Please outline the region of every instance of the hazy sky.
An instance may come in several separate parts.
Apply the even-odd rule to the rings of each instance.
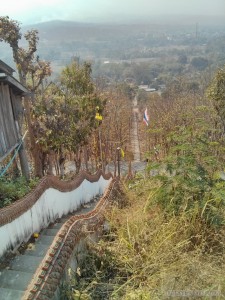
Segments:
[[[15,19],[23,24],[34,23],[52,20],[67,20],[91,22],[94,21],[114,21],[118,18],[120,21],[129,17],[133,19],[137,17],[138,18],[145,17],[149,15],[171,14],[194,15],[223,15],[225,18],[225,0],[7,0],[1,1],[0,10],[0,15],[3,16],[8,15],[11,19]]]

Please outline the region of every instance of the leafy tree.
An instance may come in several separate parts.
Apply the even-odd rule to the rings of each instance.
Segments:
[[[130,151],[129,147],[131,139],[131,126],[132,106],[131,97],[130,93],[127,93],[126,85],[120,84],[118,85],[113,85],[110,90],[108,94],[108,99],[104,114],[104,118],[103,123],[101,128],[103,145],[102,145],[104,157],[107,163],[112,162],[113,160],[116,168],[116,162],[118,158],[118,153],[117,148],[120,147],[124,150],[126,160],[128,151]]]
[[[37,120],[38,120],[36,133],[38,132],[37,138],[44,151],[52,150],[56,153],[59,153],[60,158],[65,160],[65,150],[69,153],[73,153],[76,166],[76,172],[79,172],[81,164],[81,156],[80,154],[84,146],[88,144],[88,139],[93,131],[97,128],[98,124],[95,119],[96,113],[96,108],[101,114],[103,110],[105,102],[96,92],[91,76],[91,65],[87,63],[81,65],[74,61],[68,66],[63,69],[58,84],[51,84],[43,99],[40,97],[34,111]]]
[[[19,42],[22,37],[21,28],[19,22],[12,20],[7,16],[5,17],[0,17],[0,41],[3,41],[9,44],[12,49],[14,61],[15,61],[21,83],[33,91],[35,91],[41,83],[43,79],[51,74],[50,66],[50,62],[41,61],[38,56],[34,57],[37,50],[37,44],[39,39],[37,30],[33,30],[27,31],[24,35],[25,40],[28,42],[28,49],[25,49],[19,46]],[[27,82],[32,78],[32,85]],[[37,80],[35,83],[35,79]]]
[[[28,43],[28,49],[25,49],[19,46],[19,41],[21,40],[22,36],[21,30],[19,22],[12,20],[7,16],[5,17],[0,17],[0,41],[3,41],[9,44],[12,49],[13,57],[16,64],[19,76],[21,83],[33,92],[33,95],[38,88],[42,83],[45,78],[51,74],[50,63],[40,60],[38,56],[34,57],[37,50],[38,36],[38,30],[33,30],[29,31],[24,34],[24,38]],[[37,120],[32,120],[31,113],[31,105],[29,97],[24,97],[24,103],[26,111],[27,121],[28,126],[31,150],[32,155],[34,159],[35,175],[40,177],[43,175],[41,166],[42,162],[43,155],[39,146],[36,142],[34,128],[33,124],[37,122]]]

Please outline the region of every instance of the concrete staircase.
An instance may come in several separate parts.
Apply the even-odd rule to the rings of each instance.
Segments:
[[[72,215],[76,215],[88,213],[89,211],[93,210],[99,198],[94,198],[91,202],[84,206],[78,211],[77,211],[72,214],[62,218],[58,220],[53,224],[49,225],[49,227],[43,230],[38,238],[34,243],[30,243],[24,253],[25,254],[18,255],[12,259],[6,268],[2,270],[0,268],[0,300],[17,300],[21,299],[24,293],[36,270],[44,257],[54,238],[57,233],[61,227]]]

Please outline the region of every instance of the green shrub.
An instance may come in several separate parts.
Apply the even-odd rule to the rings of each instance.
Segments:
[[[148,167],[149,173],[153,170],[157,169],[156,176],[151,177],[150,179],[155,187],[154,197],[152,197],[152,201],[161,206],[167,216],[179,215],[186,211],[191,216],[196,215],[205,222],[216,225],[220,225],[224,224],[224,212],[225,181],[220,177],[221,166],[221,162],[218,157],[214,154],[215,150],[215,143],[212,143],[202,131],[194,132],[188,128],[180,127],[172,136],[173,145],[168,156],[159,164],[149,163]],[[216,145],[217,149],[221,145]]]
[[[37,177],[33,179],[28,182],[26,180],[24,177],[19,177],[13,180],[11,180],[3,177],[1,178],[0,179],[0,208],[9,205],[15,201],[23,197],[28,193],[37,185],[38,181]]]

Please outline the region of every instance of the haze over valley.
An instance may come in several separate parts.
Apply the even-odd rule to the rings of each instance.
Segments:
[[[225,22],[223,18],[204,16],[166,16],[158,18],[154,18],[150,21],[144,21],[135,23],[131,22],[118,24],[112,23],[84,23],[58,20],[23,26],[22,29],[24,32],[31,29],[38,29],[39,35],[38,54],[40,58],[51,62],[54,78],[58,75],[64,66],[70,63],[73,58],[92,62],[93,74],[94,77],[104,76],[113,81],[123,81],[127,78],[133,78],[136,84],[144,83],[150,85],[155,78],[160,78],[159,83],[165,83],[169,76],[175,76],[185,74],[191,72],[193,76],[200,71],[210,66],[211,70],[223,65],[225,61],[224,53],[225,43],[224,35],[225,29]],[[11,50],[8,45],[0,43],[1,59],[14,66]],[[192,60],[197,57],[205,59],[205,65],[199,67],[200,69],[193,67]],[[25,41],[21,40],[21,45],[25,47]]]

